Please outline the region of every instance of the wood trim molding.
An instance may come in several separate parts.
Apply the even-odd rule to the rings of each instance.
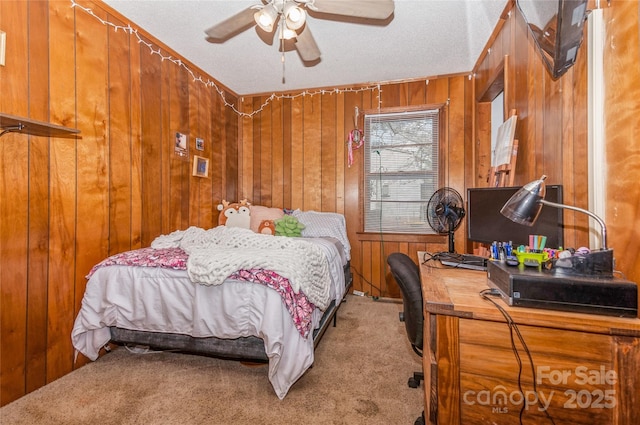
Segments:
[[[505,91],[507,86],[506,70],[508,62],[508,55],[505,55],[503,59],[493,72],[493,75],[488,79],[487,86],[482,89],[478,98],[478,102],[490,102],[501,92]]]
[[[426,234],[428,235],[418,234],[378,233],[356,232],[358,241],[368,241],[391,242],[423,243],[446,243],[447,239],[447,235],[433,234]]]

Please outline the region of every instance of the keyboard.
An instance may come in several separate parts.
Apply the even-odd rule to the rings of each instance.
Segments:
[[[483,271],[487,271],[487,263],[488,259],[484,257],[467,254],[439,254],[441,264],[450,267],[467,269]]]

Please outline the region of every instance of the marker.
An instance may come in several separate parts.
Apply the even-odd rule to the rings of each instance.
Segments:
[[[504,245],[505,249],[505,253],[507,257],[511,257],[512,255],[512,241],[509,241],[507,244],[506,241]]]
[[[499,256],[497,243],[495,240],[492,244],[491,249],[492,256],[494,260],[499,260]]]

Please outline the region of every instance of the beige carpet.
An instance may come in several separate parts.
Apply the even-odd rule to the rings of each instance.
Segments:
[[[397,318],[402,305],[394,302],[376,301],[364,297],[350,296],[338,313],[337,327],[328,329],[316,350],[314,366],[293,386],[284,400],[278,400],[268,380],[266,366],[247,366],[238,362],[176,353],[134,354],[121,348],[0,409],[1,425],[26,424],[275,424],[350,424],[411,425],[423,409],[424,388],[412,389],[407,386],[407,379],[413,372],[420,369],[420,359],[411,349],[402,323]]]

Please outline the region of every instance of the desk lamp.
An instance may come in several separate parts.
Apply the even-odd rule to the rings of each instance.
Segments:
[[[545,183],[546,176],[544,175],[539,179],[525,185],[512,196],[504,205],[500,211],[502,215],[519,224],[530,226],[534,224],[541,210],[543,205],[564,209],[568,209],[584,213],[595,219],[601,227],[601,234],[602,248],[585,254],[570,256],[569,267],[563,267],[563,271],[578,274],[593,276],[613,277],[613,251],[606,247],[606,227],[603,220],[589,211],[578,207],[546,201],[544,197],[546,192]]]

